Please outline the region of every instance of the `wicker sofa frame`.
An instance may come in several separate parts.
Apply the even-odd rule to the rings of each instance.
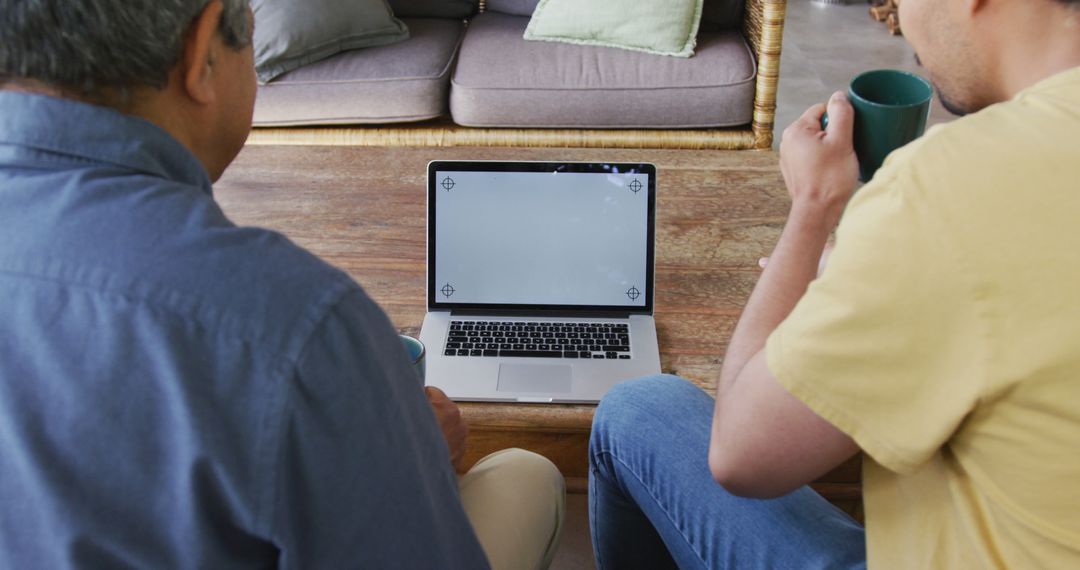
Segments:
[[[532,128],[482,128],[458,126],[446,118],[412,124],[311,127],[254,127],[248,140],[249,144],[369,146],[435,146],[634,148],[702,149],[721,150],[768,149],[772,144],[782,39],[787,0],[746,0],[743,30],[756,58],[757,70],[752,124],[744,127],[704,129],[554,129]],[[483,0],[479,4],[481,13],[485,8]]]

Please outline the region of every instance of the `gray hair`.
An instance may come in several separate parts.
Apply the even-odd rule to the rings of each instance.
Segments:
[[[185,35],[192,23],[212,0],[0,0],[0,82],[23,79],[35,80],[78,96],[111,99],[110,93],[126,99],[130,89],[145,86],[161,89],[166,86],[169,72],[179,60]],[[250,23],[247,12],[248,0],[221,0],[224,7],[218,29],[228,47],[240,49],[250,44]]]

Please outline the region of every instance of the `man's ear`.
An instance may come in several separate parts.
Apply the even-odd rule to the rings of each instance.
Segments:
[[[217,96],[214,83],[215,61],[218,47],[215,40],[224,6],[220,0],[212,0],[191,25],[185,37],[180,71],[184,89],[190,98],[201,104],[212,103]]]

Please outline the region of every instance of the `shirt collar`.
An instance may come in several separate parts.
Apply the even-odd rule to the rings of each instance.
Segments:
[[[42,152],[110,164],[198,187],[207,194],[211,194],[211,183],[205,169],[192,153],[164,130],[148,121],[108,108],[75,101],[34,94],[0,91],[0,143],[30,148]]]
[[[1070,85],[1080,85],[1080,67],[1075,67],[1062,71],[1041,80],[1037,83],[1021,91],[1017,96],[1038,93],[1050,92],[1062,87]]]

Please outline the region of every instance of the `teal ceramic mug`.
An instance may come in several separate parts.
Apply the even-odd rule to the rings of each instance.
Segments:
[[[425,345],[418,339],[405,335],[399,335],[405,348],[411,363],[418,374],[422,385],[425,381],[426,363],[426,352]]]
[[[933,94],[932,85],[920,76],[900,70],[883,69],[865,72],[855,77],[849,84],[848,98],[855,111],[853,143],[858,158],[861,182],[869,181],[888,155],[893,151],[909,143],[924,133]],[[822,122],[823,128],[829,123],[826,115]]]

